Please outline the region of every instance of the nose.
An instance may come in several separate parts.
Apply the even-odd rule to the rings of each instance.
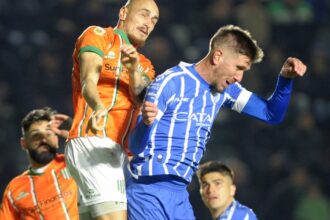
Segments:
[[[243,73],[245,72],[241,71],[239,72],[234,76],[234,80],[237,82],[241,82],[243,78]]]

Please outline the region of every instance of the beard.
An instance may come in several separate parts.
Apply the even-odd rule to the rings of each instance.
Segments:
[[[57,151],[57,149],[56,148],[49,145],[44,145],[47,147],[48,151],[38,152],[38,150],[36,149],[29,149],[28,151],[30,156],[33,160],[39,164],[44,165],[48,164],[50,162],[55,158]]]
[[[139,39],[135,37],[132,35],[128,35],[129,40],[132,45],[136,47],[140,47],[144,46],[145,42],[145,40]]]

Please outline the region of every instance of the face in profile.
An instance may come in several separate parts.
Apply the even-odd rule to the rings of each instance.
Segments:
[[[22,137],[21,142],[23,149],[27,150],[28,154],[33,161],[38,164],[43,165],[47,164],[54,159],[58,148],[58,139],[57,135],[53,132],[49,126],[49,122],[45,120],[39,121],[32,123],[29,129],[25,133],[24,137]]]
[[[211,172],[206,174],[201,178],[200,183],[200,193],[203,201],[206,206],[211,210],[224,210],[230,205],[233,200],[236,188],[231,179],[229,176],[222,175],[221,173],[217,172]]]
[[[219,58],[215,61],[216,65],[215,71],[213,73],[211,86],[218,92],[223,92],[229,85],[238,82],[242,81],[244,72],[250,69],[251,65],[251,60],[248,56],[238,53],[232,52],[234,51],[227,49],[219,50],[214,53],[219,53]]]
[[[123,21],[124,29],[131,43],[135,46],[143,46],[146,40],[150,34],[153,30],[158,20],[159,16],[159,12],[158,8],[156,4],[153,0],[134,0],[129,7],[125,7],[121,9],[120,16]]]

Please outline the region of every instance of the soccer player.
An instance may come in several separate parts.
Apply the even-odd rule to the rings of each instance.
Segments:
[[[58,134],[62,135],[66,139],[65,132],[58,128],[64,121],[68,119],[68,116],[56,114],[52,109],[48,108],[36,109],[28,113],[23,119],[21,124],[22,130],[21,147],[26,151],[30,165],[29,169],[24,172],[10,181],[4,193],[0,213],[0,219],[9,220],[23,219],[28,220],[59,219],[72,220],[79,219],[78,206],[77,208],[78,197],[77,186],[74,180],[70,175],[66,167],[64,156],[56,153],[58,148],[59,143]]]
[[[240,85],[244,72],[250,69],[251,65],[262,60],[263,52],[248,32],[236,26],[228,25],[219,29],[210,40],[209,52],[202,60],[195,64],[181,63],[158,76],[149,86],[137,125],[130,135],[129,147],[134,155],[129,167],[134,177],[127,182],[128,210],[129,219],[195,219],[186,189],[198,165],[205,150],[205,146],[210,136],[211,127],[221,107],[226,107],[241,113],[249,115],[271,124],[275,124],[281,122],[288,106],[294,77],[305,75],[306,67],[299,59],[290,57],[285,61],[279,74],[275,90],[268,99],[264,99],[247,90]]]
[[[241,204],[234,198],[236,190],[236,187],[234,183],[234,173],[229,167],[222,163],[217,161],[210,161],[201,165],[197,171],[197,176],[199,181],[200,187],[200,192],[202,199],[204,203],[210,211],[212,216],[213,220],[257,220],[255,213],[249,208]]]
[[[153,30],[158,20],[159,10],[154,0],[130,0],[119,10],[119,18],[117,26],[104,28],[97,26],[88,27],[79,37],[76,42],[73,54],[73,68],[72,79],[74,114],[73,122],[65,152],[67,164],[78,185],[81,198],[79,209],[81,213],[81,219],[88,219],[92,218],[117,220],[126,219],[127,202],[123,166],[126,156],[123,148],[134,117],[134,113],[143,100],[139,98],[142,91],[154,77],[154,69],[150,61],[137,51],[137,47],[143,46],[149,35]]]

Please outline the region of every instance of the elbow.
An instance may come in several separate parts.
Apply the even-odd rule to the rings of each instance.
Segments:
[[[277,125],[283,122],[284,120],[284,115],[283,115],[279,117],[270,117],[267,121],[266,119],[266,123],[267,123],[271,125]]]

